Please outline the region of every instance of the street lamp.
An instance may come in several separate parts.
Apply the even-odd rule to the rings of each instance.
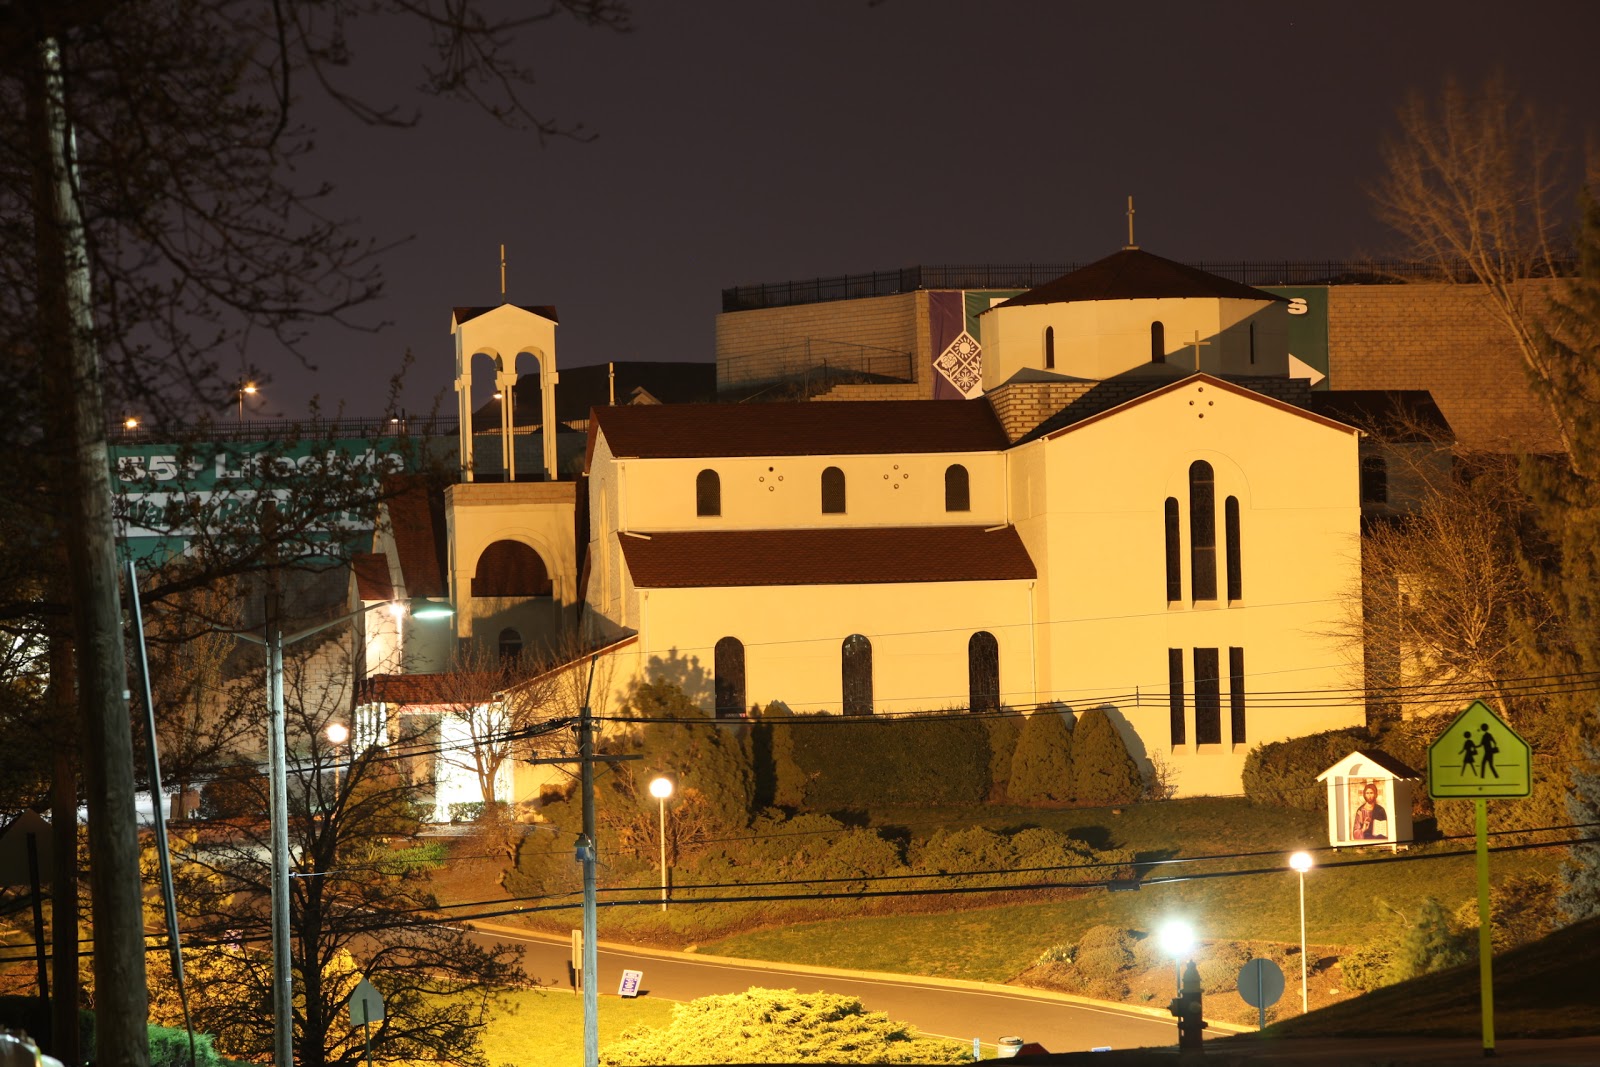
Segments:
[[[1179,920],[1172,920],[1163,925],[1158,932],[1158,938],[1163,951],[1173,958],[1177,995],[1182,996],[1181,959],[1190,952],[1195,942],[1194,929],[1186,922]]]
[[[238,384],[236,392],[238,422],[242,425],[244,396],[248,394],[253,396],[257,394],[258,388],[254,382],[242,381]]]
[[[349,728],[340,722],[332,722],[326,727],[325,735],[334,748],[335,752],[334,768],[335,772],[335,802],[336,804],[340,789],[340,763],[338,757],[338,749],[343,746],[350,736]]]
[[[1302,1015],[1308,1012],[1308,994],[1307,979],[1308,973],[1306,935],[1305,902],[1305,874],[1313,865],[1313,857],[1307,852],[1301,851],[1290,855],[1289,866],[1299,875],[1300,932],[1302,973]]]
[[[282,633],[276,616],[275,595],[270,599],[265,637],[241,631],[227,631],[248,642],[264,646],[267,652],[268,744],[269,754],[269,822],[271,865],[270,893],[274,1032],[274,1067],[294,1067],[293,1042],[293,1010],[289,872],[291,859],[288,836],[287,769],[283,649],[366,613],[371,607],[366,605],[324,622],[289,635]],[[418,597],[419,610],[411,612],[415,618],[451,612],[450,606]]]
[[[665,835],[665,801],[673,794],[674,785],[671,779],[661,776],[652,780],[649,785],[650,794],[658,799],[661,882],[661,911],[667,911],[668,885],[666,848]]]

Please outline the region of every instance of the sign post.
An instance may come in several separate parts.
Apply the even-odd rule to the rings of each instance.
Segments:
[[[1483,1049],[1485,1056],[1494,1056],[1492,965],[1492,922],[1489,893],[1486,801],[1491,798],[1526,798],[1531,792],[1531,747],[1480,699],[1459,714],[1428,749],[1429,794],[1434,799],[1470,799],[1474,802],[1479,916],[1479,962]]]
[[[1266,1009],[1277,1002],[1284,992],[1285,982],[1281,968],[1271,960],[1256,958],[1246,962],[1239,972],[1237,986],[1240,996],[1247,1004],[1257,1007],[1259,1015],[1258,1029],[1264,1029]]]
[[[365,1053],[368,1067],[372,1064],[370,1023],[381,1022],[385,1017],[385,1006],[381,994],[364,976],[352,992],[350,1000],[350,1013],[352,1023],[361,1025],[364,1031]]]

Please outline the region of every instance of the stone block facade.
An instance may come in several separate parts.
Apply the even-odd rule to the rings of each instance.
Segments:
[[[912,398],[932,397],[932,380],[927,292],[918,292],[879,297],[723,313],[717,316],[716,341],[719,392],[770,382],[803,380],[809,376],[845,373],[912,381],[921,388]],[[869,386],[851,399],[891,398]]]
[[[1336,390],[1424,389],[1430,392],[1464,449],[1480,451],[1550,451],[1559,449],[1559,438],[1547,406],[1533,393],[1516,341],[1476,285],[1420,284],[1334,286],[1328,292],[1329,385]],[[1548,284],[1530,285],[1527,300],[1540,301],[1549,294]]]

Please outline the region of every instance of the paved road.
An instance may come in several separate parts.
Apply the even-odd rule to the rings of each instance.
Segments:
[[[1001,985],[940,980],[758,962],[636,948],[603,943],[599,950],[600,992],[614,995],[625,967],[643,970],[642,993],[681,1002],[712,994],[736,992],[758,986],[858,995],[866,1007],[915,1024],[923,1033],[969,1041],[976,1036],[991,1047],[1002,1036],[1016,1035],[1054,1052],[1084,1051],[1107,1046],[1120,1049],[1174,1044],[1176,1040],[1175,1022],[1163,1012],[1161,1017],[1058,994],[1025,991]],[[569,990],[570,941],[480,922],[477,935],[486,941],[519,944],[525,948],[525,969],[547,987]]]

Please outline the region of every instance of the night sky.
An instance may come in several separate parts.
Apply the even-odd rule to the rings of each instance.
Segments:
[[[428,103],[416,128],[383,131],[313,109],[321,146],[304,170],[338,185],[330,207],[384,245],[385,299],[363,312],[374,333],[319,327],[306,344],[314,372],[259,338],[247,357],[270,374],[255,413],[301,417],[312,395],[352,416],[381,413],[385,383],[409,348],[416,356],[403,399],[409,410],[452,409],[451,306],[499,303],[499,243],[508,245],[510,301],[557,306],[560,366],[634,359],[712,360],[721,288],[927,264],[1092,261],[1126,242],[1125,197],[1136,197],[1138,244],[1175,260],[1316,260],[1393,252],[1364,191],[1379,175],[1379,146],[1407,89],[1436,93],[1448,74],[1476,84],[1497,67],[1518,91],[1568,120],[1575,155],[1600,124],[1599,3],[1131,3],[884,1],[639,0],[629,35],[552,23],[527,32],[523,60],[539,72],[535,110],[588,129],[594,141],[539,141],[453,103]],[[379,93],[401,84],[418,55],[378,27],[356,45]]]

